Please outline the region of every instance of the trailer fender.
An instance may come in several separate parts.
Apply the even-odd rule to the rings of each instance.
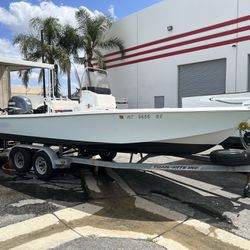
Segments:
[[[44,147],[40,148],[37,152],[43,152],[47,154],[50,159],[50,160],[52,164],[53,169],[56,169],[57,168],[57,164],[56,163],[58,159],[58,157],[55,151],[52,149],[48,147]]]
[[[55,169],[60,169],[69,168],[72,162],[72,160],[68,157],[59,157],[56,152],[52,149],[48,147],[43,147],[38,151],[42,151],[47,154],[50,159],[52,164],[52,168]]]

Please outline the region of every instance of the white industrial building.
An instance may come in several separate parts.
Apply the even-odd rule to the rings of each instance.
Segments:
[[[124,59],[120,60],[120,53],[111,53],[106,56],[106,60],[110,75],[113,93],[118,98],[128,98],[129,108],[164,107],[174,107],[181,106],[181,98],[190,96],[243,92],[250,91],[249,69],[250,51],[250,1],[246,0],[164,0],[159,3],[142,10],[114,23],[111,32],[112,36],[117,36],[125,42],[126,53]]]

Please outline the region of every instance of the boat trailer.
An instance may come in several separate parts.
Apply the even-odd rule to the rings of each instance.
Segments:
[[[100,159],[84,157],[76,154],[77,151],[67,150],[61,147],[57,148],[30,144],[18,144],[11,148],[8,155],[9,159],[9,165],[15,169],[17,173],[25,173],[33,169],[37,177],[41,179],[49,179],[55,170],[69,168],[73,164],[80,164],[84,166],[90,166],[96,168],[105,168],[148,171],[149,170],[181,171],[219,172],[245,173],[247,178],[246,184],[243,191],[243,197],[250,197],[250,165],[228,166],[212,163],[210,159],[209,155],[190,155],[183,158],[183,155],[180,160],[164,163],[146,163],[147,160],[158,156],[160,155],[152,155],[148,154],[146,155],[140,154],[140,159],[136,161],[133,161],[134,155],[135,154],[131,153],[129,162],[104,161]]]
[[[72,163],[76,163],[93,166],[94,167],[102,167],[115,169],[138,170],[163,170],[171,172],[172,171],[186,171],[209,172],[221,172],[242,173],[246,174],[246,184],[243,191],[243,197],[250,197],[250,165],[236,166],[228,166],[218,165],[213,163],[209,160],[209,156],[205,155],[193,155],[188,157],[189,159],[185,158],[182,160],[177,162],[161,163],[143,163],[148,159],[160,156],[158,155],[147,155],[143,156],[141,153],[141,159],[136,162],[132,162],[133,157],[133,153],[131,153],[130,160],[128,163],[124,162],[116,162],[114,161],[110,162],[104,161],[97,159],[85,159],[81,158],[69,157],[67,160],[71,161]]]

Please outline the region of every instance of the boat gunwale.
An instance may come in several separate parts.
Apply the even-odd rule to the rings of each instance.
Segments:
[[[32,114],[22,114],[12,115],[4,114],[0,115],[0,119],[8,118],[12,119],[19,118],[19,119],[24,118],[44,118],[72,116],[93,115],[126,115],[133,114],[137,115],[142,114],[144,115],[149,114],[162,114],[162,115],[170,113],[172,114],[176,113],[197,113],[206,112],[210,113],[211,112],[237,112],[241,111],[242,112],[249,112],[249,119],[250,117],[250,107],[246,106],[248,107],[226,107],[192,108],[162,108],[154,109],[156,108],[146,109],[114,109],[100,110],[92,109],[85,111],[60,112],[56,113],[50,112],[52,113]]]

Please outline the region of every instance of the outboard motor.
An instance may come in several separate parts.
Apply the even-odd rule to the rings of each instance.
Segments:
[[[24,96],[14,96],[9,100],[8,105],[8,113],[9,115],[24,114],[32,114],[33,112],[32,105],[30,99]]]

